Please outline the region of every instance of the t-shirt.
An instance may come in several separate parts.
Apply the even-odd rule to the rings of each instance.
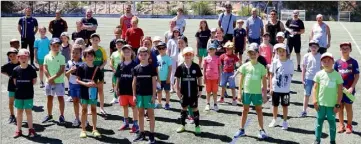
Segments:
[[[77,75],[78,79],[84,82],[91,82],[92,80],[93,74],[94,76],[93,82],[94,81],[96,84],[99,80],[101,75],[99,68],[94,75],[94,72],[97,66],[91,67],[90,67],[86,64],[82,64],[84,65],[79,66],[77,70],[76,77]],[[89,100],[89,87],[83,86],[85,85],[80,85],[80,95],[81,99]]]
[[[50,49],[50,40],[46,37],[44,38],[37,38],[34,42],[34,49],[37,49],[37,55],[38,59],[42,59],[43,60],[45,56],[49,53]]]
[[[52,35],[53,34],[52,38],[53,37],[54,38],[55,37],[60,38],[61,33],[65,31],[65,29],[69,28],[68,27],[67,23],[64,19],[60,18],[59,20],[55,20],[57,19],[50,21],[49,25],[49,29],[52,29],[53,31]]]
[[[118,86],[119,84],[118,90],[120,95],[128,95],[133,96],[132,84],[133,78],[132,72],[133,70],[137,65],[134,61],[131,61],[130,63],[126,65],[124,62],[122,62],[119,64],[118,64],[115,75],[118,79],[119,81]]]
[[[110,50],[110,54],[111,54],[116,51],[117,51],[116,44],[116,40],[118,39],[112,39],[114,40],[110,41],[110,45],[109,46]]]
[[[283,22],[282,24],[281,21],[278,20],[276,24],[273,25],[270,21],[268,21],[265,27],[266,27],[266,31],[264,32],[268,32],[270,35],[270,42],[273,46],[274,45],[277,43],[276,38],[277,33],[280,32],[281,32],[281,23],[283,26]]]
[[[343,87],[347,88],[347,89],[351,87],[353,82],[354,82],[355,76],[355,74],[359,74],[360,73],[358,63],[355,59],[351,58],[346,61],[344,61],[340,59],[335,62],[334,67],[335,70],[340,73],[344,82],[343,85]]]
[[[269,69],[270,73],[273,73],[272,84],[272,88],[274,92],[287,93],[291,92],[290,91],[290,86],[294,70],[293,71],[294,66],[292,61],[288,59],[289,60],[284,61],[278,60],[273,61]]]
[[[65,66],[66,65],[65,58],[62,54],[58,53],[58,54],[54,56],[50,53],[46,55],[44,61],[44,65],[48,66],[47,67],[48,72],[50,76],[53,76],[57,74],[60,69],[61,66]],[[64,83],[64,73],[61,74],[61,75],[54,80],[54,82],[58,84],[63,83]]]
[[[200,82],[197,79],[203,76],[200,68],[199,65],[193,62],[192,63],[188,68],[184,63],[177,67],[175,74],[175,77],[179,79],[180,81],[180,92],[183,96],[188,97],[197,97],[199,89],[198,88]]]
[[[180,31],[180,34],[183,34],[183,27],[187,26],[186,25],[185,16],[181,16],[181,17],[177,19],[177,15],[176,17],[174,17],[175,22],[176,20],[176,27],[179,27]]]
[[[223,67],[223,72],[234,72],[234,68],[236,64],[239,60],[239,58],[234,54],[229,55],[225,53],[226,54],[222,54],[219,58],[221,63]]]
[[[272,60],[273,46],[269,44],[270,45],[263,44],[263,42],[260,46],[259,50],[259,54],[265,58],[267,63],[267,64],[271,64]]]
[[[21,38],[27,38],[31,39],[35,38],[35,31],[34,33],[35,27],[38,27],[38,23],[37,19],[33,17],[28,17],[27,19],[24,15],[24,17],[20,18],[18,22],[18,26],[19,24],[21,28]]]
[[[209,30],[202,31],[198,31],[195,36],[195,37],[199,39],[197,47],[200,48],[206,49],[207,47],[207,43],[211,35],[211,31],[208,29]]]
[[[11,92],[15,92],[16,88],[15,84],[14,86],[14,82],[11,78],[14,68],[16,67],[21,63],[14,64],[10,62],[8,63],[4,64],[6,65],[1,66],[1,73],[4,73],[8,75],[9,77],[7,90]]]
[[[80,58],[78,62],[77,62],[73,60],[69,60],[67,63],[66,68],[65,66],[65,71],[67,71],[71,70],[71,69],[74,65],[77,69],[74,71],[76,72],[71,73],[69,77],[69,83],[74,84],[78,84],[76,81],[77,78],[76,73],[77,70],[82,64],[84,64]]]
[[[117,51],[114,51],[111,56],[111,59],[112,65],[114,68],[116,70],[118,66],[118,64],[122,62],[121,56],[121,52]]]
[[[168,68],[172,66],[172,60],[168,55],[164,55],[164,56],[159,55],[157,56],[158,66],[158,70],[160,81],[166,81],[168,76],[169,71],[170,72]]]
[[[133,76],[136,77],[136,95],[145,96],[152,96],[153,94],[153,83],[152,78],[156,76],[157,76],[156,68],[149,64],[145,66],[143,66],[140,64],[133,69]]]
[[[89,19],[88,19],[84,17],[84,18],[81,19],[82,23],[87,26],[98,26],[97,20],[96,19],[92,17]],[[86,32],[86,38],[89,39],[90,39],[91,34],[96,33],[96,31],[91,31],[85,30]]]
[[[11,76],[11,79],[15,79],[16,88],[15,93],[15,99],[33,99],[34,97],[34,91],[33,84],[33,80],[37,78],[37,74],[35,69],[33,66],[29,65],[28,66],[28,67],[23,69],[19,66],[15,67]]]
[[[126,35],[127,39],[127,43],[133,47],[131,48],[139,48],[141,46],[140,43],[141,39],[144,35],[143,30],[140,28],[129,28],[128,30],[127,28]]]
[[[252,38],[253,39],[259,39],[261,36],[261,31],[263,28],[264,27],[263,22],[259,16],[258,18],[258,16],[254,18],[252,15],[251,17],[250,17],[246,20],[245,24],[249,31],[248,32],[248,37]]]
[[[305,29],[303,21],[299,19],[296,20],[290,19],[288,20],[287,21],[285,25],[287,25],[285,26],[291,29],[295,32],[300,32],[301,29]],[[298,35],[294,35],[293,37],[287,37],[293,39],[301,40],[301,36],[300,34],[296,34]]]
[[[265,75],[266,76],[267,71],[265,67],[262,64],[258,63],[254,65],[250,62],[248,62],[244,64],[237,70],[243,75],[244,75],[243,86],[244,93],[255,94],[262,94],[261,85],[262,87],[262,79]]]
[[[336,71],[329,73],[324,70],[320,70],[322,71],[317,72],[314,78],[314,81],[319,84],[319,86],[317,90],[318,91],[317,100],[317,101],[320,106],[333,107],[334,107],[337,102],[338,92],[338,85],[343,83],[343,81],[341,75]]]
[[[303,66],[307,67],[306,68],[305,77],[306,80],[313,80],[317,72],[320,71],[321,67],[321,55],[322,54],[318,53],[315,55],[312,54],[312,53],[308,53],[304,55],[303,60]]]
[[[169,39],[167,43],[167,54],[173,59],[171,60],[177,61],[178,56],[179,52],[179,49],[177,40],[173,39]]]
[[[95,55],[93,64],[96,66],[101,66],[103,63],[104,62],[107,60],[107,56],[105,50],[100,46],[97,47],[99,48],[95,51]]]
[[[120,17],[123,18],[122,28],[121,28],[123,33],[122,34],[122,38],[125,38],[126,34],[125,36],[125,31],[126,33],[127,29],[131,28],[131,19],[132,19],[134,15],[130,16],[132,17],[127,17],[125,14]]]
[[[72,33],[72,37],[71,37],[74,42],[77,38],[81,38],[85,40],[85,39],[89,39],[88,38],[86,34],[86,31],[84,30],[80,30],[82,31],[76,32],[76,31]]]
[[[219,79],[219,67],[221,64],[220,59],[216,56],[212,56],[208,55],[208,56],[204,58],[203,67],[205,69],[205,73],[206,79],[212,80],[216,80]]]
[[[234,44],[235,42],[235,48],[242,48],[244,47],[244,43],[245,43],[244,39],[247,35],[245,34],[247,34],[245,29],[244,28],[238,29],[240,28],[235,28],[234,31],[233,36],[235,39]]]
[[[233,25],[236,20],[236,16],[230,13],[231,14],[222,13],[220,14],[219,15],[218,21],[222,22],[221,23],[221,27],[224,31],[224,34],[233,34],[234,27]],[[228,32],[227,30],[228,28]]]
[[[266,68],[267,68],[267,62],[265,58],[263,56],[259,55],[259,58],[258,56],[257,61],[261,64]],[[249,58],[245,60],[245,63],[249,62],[251,60]]]

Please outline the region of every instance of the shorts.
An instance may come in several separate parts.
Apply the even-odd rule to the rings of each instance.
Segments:
[[[258,38],[255,39],[248,37],[248,42],[249,44],[254,43],[258,43],[256,44],[260,45],[260,40],[262,39]]]
[[[304,95],[309,97],[310,96],[311,96],[312,91],[314,83],[314,82],[315,81],[306,79],[305,81],[304,88]]]
[[[272,105],[278,107],[280,103],[280,99],[281,101],[281,105],[284,106],[289,106],[290,104],[290,94],[288,93],[283,93],[273,92],[272,97]]]
[[[81,86],[79,84],[75,84],[69,83],[69,95],[73,98],[80,98],[81,97],[80,92],[81,87],[80,89]]]
[[[81,104],[88,105],[97,105],[97,99],[81,99],[80,102]]]
[[[301,41],[300,39],[296,39],[290,38],[287,40],[287,44],[289,48],[289,53],[291,54],[293,50],[293,48],[295,49],[295,53],[300,53],[301,49]]]
[[[100,72],[99,80],[100,82],[104,82],[104,72],[103,68]]]
[[[235,54],[239,54],[242,55],[244,51],[243,52],[244,46],[235,46],[235,52],[234,50]]]
[[[160,89],[158,86],[157,89],[158,91],[162,91],[162,90],[166,91],[170,91],[170,83],[167,84],[166,81],[161,81]]]
[[[112,80],[112,84],[116,85],[117,79],[117,78],[113,73]]]
[[[320,47],[318,50],[318,51],[321,55],[326,52],[327,52],[327,48]]]
[[[236,87],[235,83],[235,79],[230,76],[232,76],[235,74],[232,72],[222,72],[221,76],[220,85],[222,87],[226,87],[227,83],[229,84],[229,88],[233,89],[234,88]]]
[[[209,80],[209,78],[206,82],[206,92],[208,93],[218,91],[218,79],[214,80]]]
[[[152,109],[154,108],[154,103],[152,101],[152,96],[150,95],[137,95],[136,98],[136,104],[137,108]]]
[[[132,106],[136,106],[136,105],[133,99],[133,96],[129,95],[120,95],[119,98],[119,102],[120,106],[130,106],[128,105]]]
[[[341,103],[352,104],[353,104],[353,100],[352,102],[343,92],[343,94],[342,98]],[[356,93],[352,93],[353,95]]]
[[[257,106],[262,105],[263,101],[262,94],[257,94],[243,93],[242,100],[243,105],[250,105],[251,103],[255,106]]]
[[[8,90],[8,94],[9,98],[15,97],[15,92],[9,91]]]
[[[44,59],[37,59],[39,65],[43,65],[44,63]]]
[[[195,96],[188,97],[183,95],[180,101],[182,108],[188,107],[189,106],[191,108],[197,108],[198,106],[198,96],[194,95]]]
[[[208,54],[208,53],[206,48],[198,48],[198,56],[204,58],[202,57],[206,57]]]
[[[54,84],[56,85],[51,85],[47,83],[46,84],[45,86],[46,96],[64,96],[65,94],[65,90],[64,83]]]
[[[33,99],[15,99],[14,103],[16,108],[19,109],[32,109],[33,107]]]
[[[225,34],[224,36],[224,40],[227,41],[233,41],[233,34]]]

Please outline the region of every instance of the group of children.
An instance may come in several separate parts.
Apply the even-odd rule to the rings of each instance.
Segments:
[[[111,54],[109,64],[113,73],[112,82],[114,93],[113,103],[119,103],[124,111],[123,125],[118,130],[128,130],[130,121],[128,109],[130,105],[133,112],[133,124],[130,132],[136,133],[135,142],[145,139],[144,126],[144,116],[150,120],[150,128],[149,143],[155,143],[154,135],[155,127],[154,108],[162,108],[162,93],[164,89],[166,96],[166,103],[163,109],[170,110],[170,92],[175,91],[180,100],[182,109],[180,118],[181,126],[175,131],[184,133],[187,116],[194,122],[196,134],[200,134],[199,120],[198,99],[203,89],[202,81],[206,89],[206,102],[205,111],[211,110],[210,99],[213,94],[213,111],[219,111],[218,103],[224,103],[227,85],[232,91],[232,105],[237,105],[237,100],[244,104],[239,131],[235,134],[234,139],[244,135],[247,118],[251,103],[255,106],[260,129],[259,136],[262,140],[267,137],[263,124],[262,104],[268,102],[267,93],[271,95],[273,110],[273,118],[268,127],[275,127],[277,122],[278,107],[281,102],[283,110],[283,116],[282,129],[286,130],[289,126],[287,119],[290,102],[290,86],[293,74],[293,63],[289,58],[289,51],[284,42],[284,32],[277,33],[276,38],[278,43],[273,46],[269,43],[270,37],[269,32],[262,35],[263,40],[262,44],[251,43],[246,52],[246,32],[242,27],[243,23],[242,19],[237,21],[238,26],[235,30],[233,42],[223,40],[223,28],[208,29],[207,20],[200,21],[199,28],[195,36],[197,40],[197,55],[192,47],[187,47],[187,39],[174,24],[170,23],[171,31],[167,32],[165,43],[158,37],[143,39],[143,31],[137,27],[138,19],[132,18],[133,31],[127,31],[125,40],[119,38],[122,32],[118,27],[114,32],[117,38],[111,41]],[[85,48],[85,42],[77,39],[72,47],[69,43],[69,37],[66,32],[61,34],[61,38],[54,38],[50,40],[46,37],[46,27],[39,28],[40,37],[34,43],[36,59],[39,69],[40,86],[45,89],[47,100],[47,114],[42,123],[52,120],[53,97],[58,97],[60,111],[59,122],[64,124],[65,120],[64,114],[65,76],[69,83],[69,95],[73,100],[75,119],[72,126],[82,128],[80,135],[81,139],[87,137],[85,128],[88,124],[87,117],[89,104],[93,129],[92,134],[96,137],[102,137],[96,128],[97,118],[96,105],[99,98],[100,104],[100,112],[105,115],[103,86],[104,82],[104,68],[108,62],[106,53],[103,47],[99,46],[100,35],[95,33],[90,36],[91,47]],[[351,43],[340,43],[340,49],[342,56],[337,62],[329,52],[322,55],[317,52],[319,47],[317,41],[310,41],[309,46],[310,52],[304,55],[302,77],[305,93],[301,117],[306,117],[309,98],[312,94],[313,103],[317,112],[316,143],[320,143],[323,122],[326,117],[330,125],[331,144],[335,142],[336,127],[335,114],[339,111],[340,126],[336,132],[352,133],[352,108],[353,96],[359,76],[358,62],[350,57]],[[32,126],[32,115],[31,110],[33,105],[34,89],[32,85],[36,83],[37,75],[35,69],[28,64],[29,51],[25,49],[16,50],[20,47],[13,39],[10,43],[12,48],[7,53],[9,62],[1,67],[1,72],[9,77],[8,87],[9,95],[10,123],[17,123],[16,137],[22,136],[21,125],[24,109],[27,116],[29,127],[29,136],[36,136],[35,131]],[[238,94],[236,94],[235,76],[240,73]],[[343,117],[343,108],[346,108],[348,121],[345,128]],[[249,59],[242,65],[242,55],[245,50]],[[199,57],[198,64],[193,61],[194,55]],[[221,97],[217,100],[219,85],[221,89]],[[14,104],[17,109],[17,120],[14,113]],[[43,74],[46,78],[46,82],[43,81]]]

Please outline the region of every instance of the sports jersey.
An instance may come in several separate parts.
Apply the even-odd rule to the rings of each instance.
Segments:
[[[15,67],[16,67],[21,63],[18,63],[14,64],[10,62],[2,66],[1,67],[1,73],[5,73],[10,77],[11,77],[12,74]],[[8,85],[7,90],[11,92],[15,92],[16,88],[16,87],[13,80],[11,78],[9,78],[8,83]]]
[[[86,82],[91,82],[92,80],[93,75],[96,68],[96,66],[90,67],[86,64],[84,64],[77,68],[77,72],[76,75],[81,81]],[[81,99],[89,100],[89,88],[83,85],[81,85],[80,89]],[[93,80],[95,83],[98,82],[101,75],[99,68],[96,72],[96,73]]]
[[[340,73],[344,82],[343,83],[343,87],[347,88],[347,89],[351,87],[354,80],[354,75],[360,73],[358,63],[355,59],[351,58],[346,61],[344,61],[340,59],[335,62],[334,67],[335,70]]]
[[[133,61],[132,60],[129,64],[125,64],[124,61],[120,63],[119,63],[116,70],[115,76],[117,77],[119,81],[118,86],[119,84],[118,91],[120,95],[133,95],[132,86],[133,77],[132,72],[135,66],[137,66],[137,64]]]
[[[33,79],[35,79],[37,78],[37,74],[35,69],[33,66],[29,65],[25,68],[21,68],[20,65],[16,67],[15,67],[13,72],[11,76],[11,79],[15,79],[16,87],[15,95],[15,99],[33,99],[34,97]]]
[[[98,46],[98,50],[95,51],[95,55],[93,64],[96,66],[100,66],[104,63],[103,62],[107,60],[107,55],[104,49],[105,48],[103,48],[100,46]]]
[[[143,66],[140,64],[133,69],[133,75],[136,79],[136,93],[137,95],[146,96],[153,95],[153,83],[152,78],[156,76],[157,76],[156,68],[149,64],[145,65],[147,66]]]
[[[177,67],[175,74],[175,77],[179,79],[180,81],[180,91],[183,96],[190,97],[197,96],[199,91],[198,86],[200,82],[197,79],[203,76],[200,68],[199,65],[193,62],[192,63],[188,68],[184,63]]]
[[[70,69],[74,66],[78,69],[83,63],[81,59],[80,58],[78,62],[77,62],[73,60],[70,60],[68,61],[66,66],[65,69],[67,71],[72,70]],[[76,81],[77,77],[76,75],[76,71],[72,73],[71,72],[69,79],[69,83],[74,84],[78,84]]]

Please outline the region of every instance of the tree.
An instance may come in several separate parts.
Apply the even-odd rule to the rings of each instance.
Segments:
[[[13,9],[15,5],[14,2],[10,1],[1,1],[1,13],[13,13],[14,11],[14,9]]]

